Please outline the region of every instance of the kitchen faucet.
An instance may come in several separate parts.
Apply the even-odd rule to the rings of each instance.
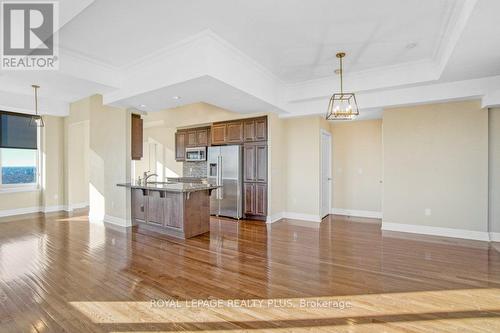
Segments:
[[[147,185],[148,181],[149,178],[154,176],[158,177],[159,176],[155,173],[151,174],[148,175],[149,171],[145,171],[147,172],[144,172],[143,177],[144,175],[144,184]]]

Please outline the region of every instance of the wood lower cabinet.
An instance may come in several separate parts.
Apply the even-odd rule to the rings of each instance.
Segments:
[[[132,211],[132,218],[140,221],[145,222],[146,218],[146,206],[145,195],[144,190],[140,189],[132,189],[131,195]]]
[[[159,226],[163,225],[163,199],[160,195],[164,194],[158,191],[148,191],[148,195],[147,198],[148,202],[147,209],[148,207],[148,212],[146,221],[148,224],[159,225]]]
[[[141,115],[132,114],[131,123],[131,156],[132,160],[138,160],[142,159],[143,155],[143,121],[140,116]]]
[[[191,192],[166,191],[151,189],[142,189],[132,188],[131,191],[133,224],[156,231],[165,233],[175,237],[184,238],[189,238],[209,231],[210,213],[210,190],[202,190]]]
[[[244,183],[243,189],[244,191],[244,213],[252,215],[255,214],[255,184],[253,183]]]
[[[255,185],[255,215],[264,216],[268,215],[267,214],[267,184],[262,184],[258,183],[256,184]]]
[[[182,211],[176,208],[183,205],[182,197],[173,193],[166,192],[165,194],[164,201],[162,206],[164,219],[164,227],[182,228],[182,224],[181,222],[183,218],[180,214],[182,214]]]
[[[175,135],[175,157],[176,161],[183,161],[185,160],[186,148],[187,133],[185,132],[176,132]]]
[[[246,215],[266,217],[267,213],[267,184],[253,183],[244,183],[244,212]]]

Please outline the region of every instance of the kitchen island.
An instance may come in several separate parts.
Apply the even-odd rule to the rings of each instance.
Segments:
[[[199,183],[167,182],[155,182],[145,184],[125,183],[116,185],[131,189],[131,201],[132,219],[133,225],[135,225],[180,238],[190,238],[205,233],[209,231],[210,211],[210,198],[211,192],[219,187],[215,185]]]

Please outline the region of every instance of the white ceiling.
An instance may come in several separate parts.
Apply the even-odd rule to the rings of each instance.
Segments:
[[[376,5],[366,5],[371,1],[361,0],[316,0],[312,1],[296,0],[172,0],[166,1],[106,0],[96,2],[65,26],[60,35],[61,46],[118,67],[127,65],[168,45],[178,42],[203,30],[209,29],[263,65],[285,82],[294,82],[330,76],[338,65],[334,54],[339,50],[347,51],[346,69],[357,71],[432,58],[454,7],[463,1],[434,0],[422,5],[422,0],[378,0]],[[405,47],[412,43],[418,44],[413,50]]]
[[[60,70],[52,72],[0,72],[0,107],[13,110],[30,108],[31,83],[41,84],[41,112],[64,115],[68,113],[68,103],[95,93],[103,94],[105,103],[125,107],[138,107],[144,103],[152,111],[193,102],[205,102],[239,112],[275,111],[284,116],[324,113],[329,94],[338,89],[338,77],[332,74],[338,65],[335,53],[342,50],[348,53],[345,63],[345,87],[359,94],[360,107],[367,117],[379,117],[382,107],[469,98],[483,98],[483,104],[499,104],[500,88],[500,27],[495,17],[500,10],[499,0],[350,0],[151,0],[147,1],[125,0],[61,0]],[[182,96],[181,100],[173,101],[172,96]]]

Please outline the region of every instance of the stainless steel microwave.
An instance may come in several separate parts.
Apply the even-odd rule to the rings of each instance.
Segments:
[[[196,147],[194,148],[186,148],[186,152],[185,161],[206,161],[207,157],[206,152],[207,152],[206,147]]]

